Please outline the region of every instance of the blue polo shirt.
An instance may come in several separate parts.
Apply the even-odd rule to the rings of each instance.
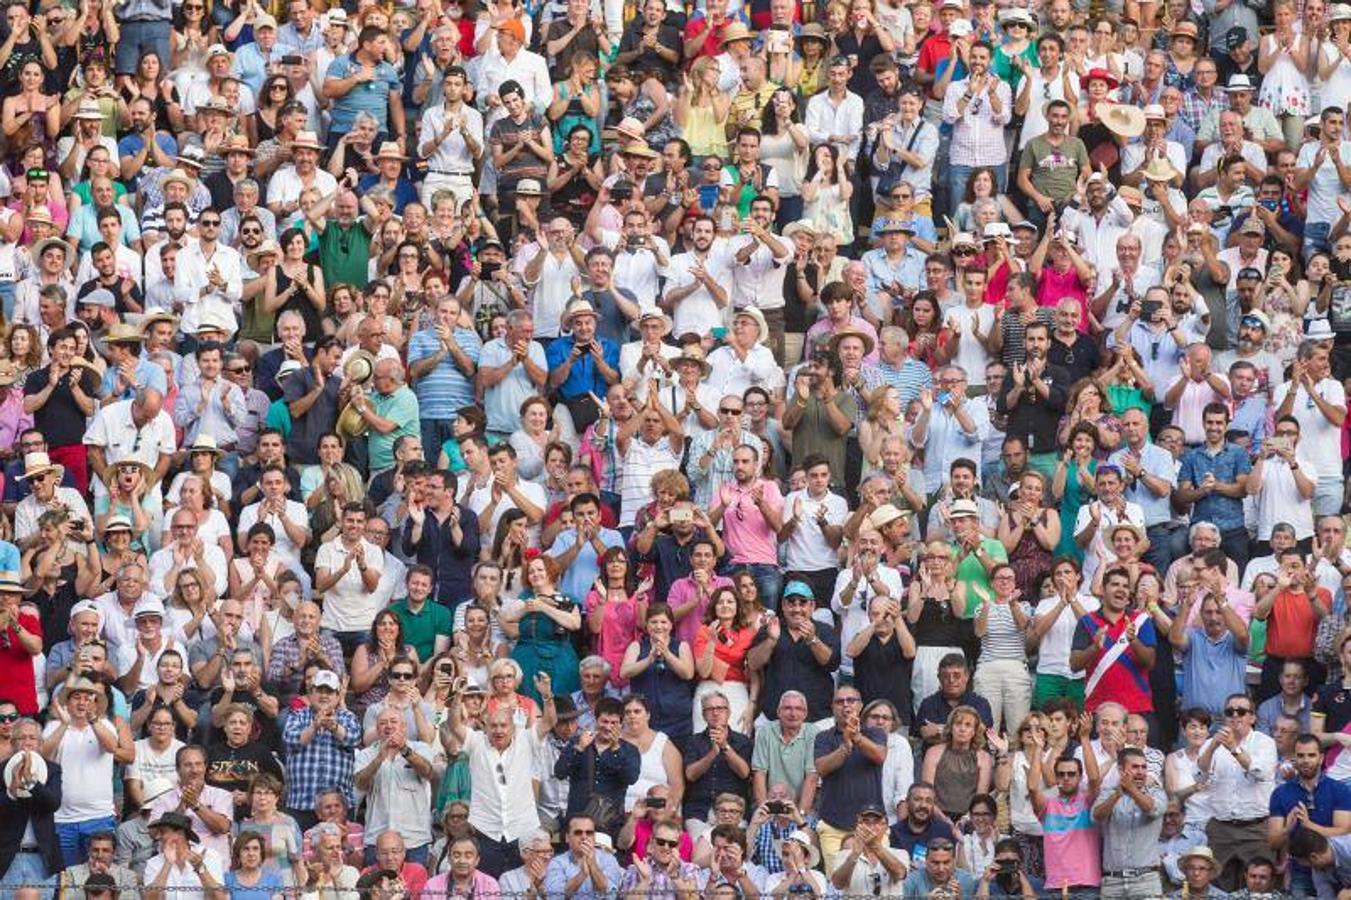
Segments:
[[[1336,811],[1351,810],[1351,787],[1321,773],[1312,791],[1306,789],[1298,777],[1291,778],[1277,785],[1270,796],[1269,805],[1269,815],[1283,818],[1300,803],[1304,803],[1312,823],[1325,827],[1332,826]],[[1292,866],[1298,871],[1308,872],[1308,868],[1292,861]],[[1296,823],[1295,831],[1303,827]]]
[[[356,85],[348,93],[334,101],[331,113],[330,133],[339,135],[347,133],[352,129],[356,116],[361,112],[367,112],[376,118],[379,133],[388,134],[390,92],[399,92],[401,85],[397,70],[387,62],[381,61],[375,68],[375,76],[372,80]],[[350,54],[336,58],[330,65],[326,78],[331,79],[346,79],[362,67]]]
[[[598,370],[590,354],[586,354],[573,361],[568,377],[559,388],[559,394],[565,399],[574,399],[592,392],[598,397],[604,397],[608,389],[608,384]],[[554,339],[548,346],[546,355],[550,372],[559,367],[568,359],[574,348],[574,339],[571,334]],[[617,371],[619,367],[619,345],[613,341],[598,335],[593,339],[601,344],[603,357],[608,367]]]
[[[1182,709],[1197,707],[1204,709],[1216,717],[1221,717],[1225,699],[1232,694],[1244,692],[1247,661],[1247,651],[1238,647],[1233,633],[1226,629],[1219,639],[1211,639],[1202,628],[1187,628],[1188,645],[1182,661]]]
[[[1213,473],[1217,483],[1231,484],[1240,476],[1248,474],[1252,468],[1247,452],[1227,441],[1218,453],[1212,454],[1207,447],[1194,448],[1183,455],[1177,482],[1190,482],[1193,487],[1199,487],[1208,473]],[[1211,522],[1224,533],[1244,527],[1243,500],[1212,493],[1193,503],[1192,522]]]
[[[1146,528],[1170,522],[1172,517],[1169,493],[1158,497],[1140,478],[1129,484],[1125,491],[1126,499],[1141,506]],[[1142,472],[1166,481],[1172,489],[1176,489],[1178,478],[1178,464],[1169,452],[1156,444],[1146,442],[1140,454]],[[1124,460],[1132,452],[1128,446],[1124,446],[1110,455],[1109,462],[1125,471]]]

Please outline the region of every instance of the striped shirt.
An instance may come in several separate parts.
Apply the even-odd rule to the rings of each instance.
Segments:
[[[887,385],[896,389],[900,396],[902,410],[913,400],[917,398],[922,390],[933,387],[933,374],[927,365],[913,358],[907,358],[900,368],[895,368],[884,362],[879,363],[875,368]]]
[[[469,376],[463,372],[449,353],[434,368],[418,378],[413,386],[423,419],[442,420],[454,419],[456,409],[474,403],[474,386]],[[440,337],[434,329],[424,329],[413,334],[408,347],[408,362],[410,366],[417,361],[434,356],[441,346]],[[456,328],[453,335],[455,342],[470,360],[477,365],[482,349],[482,343],[477,333],[471,329]]]
[[[990,602],[982,605],[987,617],[986,633],[982,640],[979,661],[983,663],[1004,660],[1026,661],[1026,633],[1017,627],[1010,604],[1001,604]],[[1030,616],[1030,607],[1026,602],[1014,601],[1019,603],[1025,616]]]

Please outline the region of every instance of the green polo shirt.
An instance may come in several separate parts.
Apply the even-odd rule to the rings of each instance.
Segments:
[[[341,283],[365,287],[369,280],[370,247],[371,235],[364,221],[360,219],[347,229],[340,226],[334,216],[330,215],[319,238],[319,257],[325,284],[331,286]]]
[[[370,396],[372,409],[375,414],[397,424],[390,432],[382,434],[371,428],[368,434],[368,466],[372,473],[394,466],[393,445],[401,436],[420,436],[419,406],[415,393],[405,385],[401,385],[391,394],[374,393]]]
[[[815,771],[815,757],[814,750],[817,728],[811,722],[805,722],[794,740],[788,743],[784,742],[780,722],[774,721],[769,727],[756,729],[752,758],[752,770],[767,772],[766,784],[771,785],[782,782],[790,787],[795,798],[800,796],[801,786],[807,774]]]
[[[412,645],[417,652],[419,660],[425,663],[434,657],[436,638],[443,635],[449,636],[452,631],[453,622],[451,612],[444,606],[436,602],[429,597],[420,612],[413,612],[407,599],[396,602],[390,607],[402,624],[405,644]]]
[[[963,618],[971,619],[976,616],[983,601],[980,594],[973,591],[973,585],[980,587],[986,595],[991,595],[992,587],[982,562],[974,553],[961,559],[955,573],[956,581],[966,587],[966,606]],[[1007,562],[1008,556],[1003,544],[996,538],[983,538],[981,544],[988,556],[999,562]]]

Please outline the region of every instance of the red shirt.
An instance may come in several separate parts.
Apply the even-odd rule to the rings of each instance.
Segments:
[[[1318,625],[1318,619],[1313,607],[1312,599],[1306,592],[1287,589],[1278,593],[1268,619],[1266,650],[1267,655],[1288,659],[1303,659],[1312,657],[1315,633]],[[1316,589],[1316,598],[1329,610],[1333,604],[1329,590],[1320,587]]]
[[[38,708],[33,658],[22,645],[15,628],[11,626],[0,633],[0,699],[14,703],[20,713],[26,716],[37,715]],[[24,608],[19,611],[19,621],[28,633],[37,637],[41,643],[42,633],[41,624],[38,615]]]
[[[714,57],[722,52],[723,35],[733,20],[725,19],[719,26],[711,27],[707,18],[701,14],[687,23],[684,36],[687,41],[700,35],[705,37],[697,52],[687,62],[692,63],[694,59],[704,56]]]

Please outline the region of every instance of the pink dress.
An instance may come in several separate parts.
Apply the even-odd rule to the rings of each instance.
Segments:
[[[611,665],[610,682],[617,687],[622,687],[628,682],[619,673],[627,646],[638,639],[637,603],[635,598],[631,596],[621,601],[612,600],[605,606],[600,634],[593,636],[593,650]],[[585,597],[585,610],[588,617],[602,602],[601,596],[594,588]]]

